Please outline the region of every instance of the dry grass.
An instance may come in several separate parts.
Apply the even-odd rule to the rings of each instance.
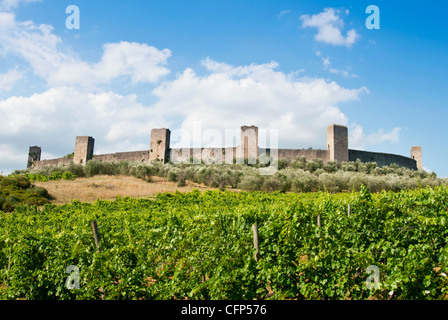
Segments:
[[[169,182],[166,178],[152,177],[153,182],[149,183],[135,177],[123,176],[96,176],[91,178],[77,178],[72,181],[63,180],[43,182],[35,182],[34,185],[46,188],[50,194],[56,199],[51,202],[58,204],[62,204],[69,203],[73,200],[79,200],[83,202],[94,202],[98,199],[107,200],[113,200],[120,196],[124,197],[127,196],[135,198],[143,198],[154,197],[157,193],[164,192],[188,192],[194,189],[198,189],[202,191],[215,189],[187,181],[186,187],[178,187],[176,182]]]

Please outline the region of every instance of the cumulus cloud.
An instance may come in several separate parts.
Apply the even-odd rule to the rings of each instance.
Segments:
[[[19,148],[11,144],[5,144],[1,143],[0,146],[0,174],[7,174],[14,170],[13,168],[24,167],[26,166],[27,159],[27,152],[29,151],[24,148]],[[7,169],[9,171],[3,171]]]
[[[350,148],[364,150],[368,146],[373,145],[377,145],[385,142],[394,143],[398,143],[400,138],[400,134],[401,128],[397,127],[389,131],[385,131],[384,129],[380,129],[376,132],[368,135],[365,134],[363,128],[359,125],[353,124],[349,131],[349,142]]]
[[[170,72],[165,66],[172,52],[168,49],[160,50],[152,46],[145,44],[125,42],[104,44],[103,49],[103,55],[99,63],[89,63],[78,58],[76,54],[61,47],[62,39],[53,33],[52,25],[42,24],[38,25],[31,21],[20,22],[16,21],[14,12],[0,12],[0,49],[3,54],[10,54],[21,57],[25,61],[30,64],[35,74],[45,79],[50,86],[74,85],[88,87],[106,83],[121,76],[129,76],[133,83],[144,82],[155,83]]]
[[[42,147],[44,152],[48,154],[58,154],[62,156],[73,151],[75,138],[79,135],[86,135],[93,136],[97,141],[96,152],[115,152],[120,151],[143,150],[149,147],[150,128],[162,125],[166,127],[170,124],[153,110],[138,103],[134,94],[125,96],[109,91],[91,93],[70,87],[59,87],[50,89],[40,94],[34,94],[28,97],[12,97],[0,101],[0,140],[9,142],[10,149],[15,145],[29,146],[38,145]],[[22,149],[21,158],[26,159],[26,151]]]
[[[0,169],[22,169],[26,164],[28,145],[42,146],[44,156],[64,155],[73,152],[75,137],[81,135],[93,136],[96,140],[95,153],[102,153],[149,149],[150,129],[164,127],[172,129],[180,128],[192,133],[193,127],[199,122],[203,130],[213,129],[224,134],[226,129],[238,130],[241,125],[257,125],[261,130],[278,129],[280,147],[290,148],[325,147],[326,127],[332,123],[349,125],[349,121],[341,106],[344,102],[356,100],[369,91],[365,87],[346,88],[333,81],[321,78],[300,76],[303,70],[287,73],[280,71],[276,60],[262,64],[232,65],[207,58],[201,62],[206,72],[200,75],[193,69],[187,68],[172,78],[160,81],[170,72],[166,64],[172,52],[167,49],[161,50],[146,44],[126,42],[104,44],[102,57],[94,63],[79,59],[76,53],[61,48],[63,40],[53,32],[52,26],[44,24],[38,25],[31,21],[17,22],[13,12],[0,11],[0,54],[21,58],[30,65],[32,72],[46,81],[49,87],[43,92],[22,96],[14,96],[0,100],[0,136],[1,146]],[[142,82],[156,84],[150,95],[155,102],[149,105],[138,102],[138,96],[134,94],[123,95],[116,92],[110,82],[120,77],[126,77],[133,84]],[[400,131],[379,132],[375,135],[364,136],[361,125],[356,127],[350,138],[356,143],[365,145],[379,141],[394,142]],[[23,75],[15,70],[10,70],[0,77],[4,90],[10,88]]]
[[[224,135],[226,129],[238,130],[241,125],[257,125],[261,129],[277,129],[279,134],[279,146],[284,147],[303,147],[325,145],[326,126],[333,123],[348,124],[348,119],[337,105],[346,101],[359,99],[360,95],[368,90],[364,87],[357,89],[346,89],[332,81],[318,78],[292,77],[277,70],[278,63],[274,62],[235,67],[209,59],[202,61],[208,73],[202,76],[197,75],[193,69],[187,69],[173,80],[164,82],[154,89],[153,93],[159,100],[152,105],[146,106],[138,103],[136,95],[120,95],[111,91],[90,92],[80,88],[66,87],[52,88],[40,94],[34,94],[28,97],[12,97],[0,101],[0,137],[4,140],[29,145],[40,145],[46,153],[64,155],[72,151],[75,135],[90,135],[96,139],[96,153],[118,151],[143,150],[149,148],[149,136],[151,128],[160,127],[171,127],[173,117],[180,119],[180,128],[192,132],[193,126],[199,121],[203,130],[215,129]]]
[[[345,46],[350,47],[358,40],[360,36],[354,29],[348,30],[346,36],[341,33],[344,26],[344,21],[339,15],[339,11],[332,8],[325,8],[323,12],[311,16],[307,15],[303,15],[299,18],[302,20],[302,28],[312,27],[317,29],[317,33],[314,40],[338,46]],[[347,10],[345,14],[349,14]]]
[[[134,84],[140,82],[155,83],[170,72],[168,68],[163,66],[167,64],[167,60],[171,55],[171,51],[167,49],[161,50],[147,44],[133,43],[123,41],[119,43],[108,43],[103,46],[103,55],[100,61],[95,64],[90,64],[80,61],[69,61],[60,64],[56,70],[49,77],[50,84],[67,85],[74,85],[79,84],[85,86],[91,86],[96,84],[107,83],[116,78],[123,76],[129,76]]]
[[[210,73],[200,77],[193,69],[187,69],[172,81],[163,83],[152,92],[160,99],[153,107],[168,117],[175,116],[182,118],[181,128],[192,134],[194,123],[199,121],[204,129],[217,129],[224,133],[224,129],[238,128],[242,125],[256,125],[262,129],[279,129],[279,138],[282,146],[306,147],[310,144],[324,146],[326,127],[332,123],[347,124],[348,120],[346,116],[337,105],[346,101],[357,100],[362,93],[368,92],[366,88],[349,89],[339,86],[336,82],[318,78],[294,77],[277,70],[278,63],[272,62],[265,64],[253,64],[246,66],[234,66],[217,62],[209,58],[201,63]]]
[[[12,69],[7,72],[2,74],[0,74],[0,92],[5,91],[10,91],[16,82],[22,79],[23,75],[22,73],[14,69]]]

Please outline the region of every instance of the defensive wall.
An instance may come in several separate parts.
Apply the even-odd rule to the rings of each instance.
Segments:
[[[85,136],[76,137],[74,155],[50,160],[41,160],[41,147],[33,146],[29,148],[27,168],[36,168],[60,166],[67,166],[72,163],[84,165],[91,160],[106,162],[118,162],[123,160],[131,162],[144,163],[150,163],[154,161],[180,163],[199,163],[203,161],[207,163],[225,163],[230,164],[235,162],[240,163],[248,162],[253,163],[263,155],[267,153],[274,159],[285,159],[294,160],[302,156],[308,161],[321,158],[325,164],[330,161],[339,162],[350,161],[375,162],[381,167],[393,164],[416,170],[422,170],[422,149],[419,145],[412,147],[410,157],[400,155],[348,149],[348,131],[347,127],[333,124],[327,128],[327,149],[307,149],[259,148],[258,143],[258,126],[241,126],[240,145],[232,147],[204,148],[170,148],[171,131],[165,128],[151,130],[149,150],[125,152],[98,155],[94,155],[94,144],[95,140],[91,137]]]

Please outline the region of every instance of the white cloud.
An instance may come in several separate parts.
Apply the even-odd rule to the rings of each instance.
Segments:
[[[112,80],[121,76],[129,76],[133,83],[142,82],[154,83],[170,72],[165,66],[172,52],[168,49],[160,50],[146,44],[125,42],[104,44],[103,49],[103,56],[99,62],[93,64],[81,60],[72,52],[61,48],[62,39],[53,33],[53,27],[45,24],[36,25],[33,21],[20,22],[16,21],[14,13],[10,12],[0,12],[0,51],[4,54],[10,54],[18,56],[30,64],[35,74],[45,79],[49,86],[74,85],[89,87],[110,82]]]
[[[58,50],[58,45],[62,40],[52,33],[52,26],[43,24],[39,25],[35,25],[32,21],[20,22],[16,22],[14,13],[6,12],[0,12],[0,48],[4,54],[11,54],[20,57],[30,64],[37,75],[46,78],[62,63],[70,60],[70,56],[66,53]]]
[[[62,63],[56,71],[50,75],[49,80],[50,84],[67,85],[74,85],[79,84],[85,86],[91,86],[96,84],[107,83],[116,78],[123,76],[129,76],[134,84],[140,82],[154,83],[159,81],[164,76],[171,72],[165,67],[167,60],[171,55],[171,51],[167,49],[161,50],[146,44],[123,42],[117,43],[108,43],[103,46],[104,52],[101,61],[95,64],[90,64],[80,61],[70,61],[66,63]]]
[[[385,142],[394,143],[398,143],[400,139],[400,134],[401,128],[397,127],[386,133],[384,129],[380,129],[375,133],[367,135],[364,132],[363,128],[359,125],[353,124],[349,131],[349,145],[351,149],[357,149],[364,150],[366,146],[371,145],[377,145]]]
[[[154,89],[153,94],[159,99],[154,105],[146,106],[138,103],[135,95],[124,96],[110,91],[100,91],[95,93],[74,87],[59,87],[26,97],[11,97],[0,101],[0,141],[11,141],[11,146],[20,145],[26,148],[30,145],[40,145],[46,153],[63,155],[72,152],[75,136],[80,135],[93,136],[96,140],[96,153],[138,150],[146,150],[149,146],[149,136],[151,128],[168,127],[174,130],[171,119],[176,118],[180,119],[182,128],[191,131],[193,124],[200,120],[203,130],[216,129],[224,135],[225,129],[239,130],[240,125],[257,125],[261,129],[279,129],[279,146],[284,147],[303,147],[325,145],[326,126],[333,123],[348,124],[348,119],[337,105],[344,102],[358,99],[367,88],[346,89],[333,82],[319,78],[293,77],[276,70],[278,64],[274,62],[266,64],[235,67],[208,59],[202,62],[208,71],[207,75],[199,76],[191,69],[187,69],[173,80],[164,82]],[[23,168],[24,160],[17,164]]]
[[[341,75],[347,78],[356,78],[360,77],[356,74],[349,72],[351,71],[351,67],[348,67],[347,70],[342,69],[332,68],[330,67],[331,63],[330,58],[328,57],[323,57],[322,53],[319,51],[317,51],[316,54],[317,56],[321,57],[324,68],[333,74]]]
[[[21,3],[39,2],[42,0],[3,0],[1,1],[0,2],[0,9],[9,11],[9,10],[17,8]]]
[[[27,159],[20,155],[20,153],[17,149],[12,146],[8,144],[0,144],[0,148],[3,152],[0,152],[0,163],[11,162],[11,163],[16,162],[22,162],[26,163]]]
[[[5,91],[10,91],[16,82],[22,79],[23,75],[22,73],[16,70],[11,69],[7,72],[2,74],[0,74],[0,92]]]
[[[344,76],[346,78],[356,78],[360,77],[356,74],[350,73],[351,68],[348,68],[348,70],[338,69],[332,68],[328,68],[329,72],[335,74]]]
[[[74,151],[75,137],[81,135],[93,136],[96,140],[95,153],[104,153],[124,151],[144,150],[149,148],[150,130],[155,127],[164,126],[169,126],[169,122],[153,110],[138,103],[135,95],[124,96],[108,91],[92,93],[71,87],[60,87],[51,89],[39,94],[34,94],[28,97],[11,97],[0,101],[0,141],[5,142],[1,148],[0,157],[0,170],[6,170],[23,169],[26,165],[28,146],[37,145],[42,147],[43,157],[60,157]]]
[[[329,69],[327,68],[331,65],[330,58],[328,57],[323,57],[321,52],[319,51],[317,51],[316,54],[317,56],[321,57],[323,65],[325,69]]]
[[[286,74],[278,70],[279,64],[274,61],[263,64],[234,66],[208,58],[201,62],[207,73],[200,77],[192,68],[187,68],[173,79],[158,83],[169,71],[166,65],[171,53],[169,49],[160,50],[149,45],[129,42],[103,44],[103,54],[97,63],[80,60],[75,53],[61,49],[62,39],[53,32],[52,26],[43,24],[37,26],[33,21],[17,22],[13,13],[0,11],[0,53],[22,58],[30,65],[35,74],[46,80],[49,87],[46,91],[28,96],[15,96],[0,100],[0,141],[6,141],[0,160],[0,168],[19,169],[25,167],[27,147],[31,145],[40,145],[45,155],[64,155],[72,152],[76,135],[91,135],[96,139],[95,153],[102,153],[149,149],[150,128],[167,127],[174,130],[173,121],[178,121],[181,127],[191,132],[193,124],[200,120],[203,130],[215,129],[224,134],[226,129],[238,130],[241,125],[257,125],[261,130],[278,129],[280,147],[300,148],[325,146],[327,126],[334,123],[348,125],[349,120],[340,107],[344,102],[356,100],[369,91],[364,87],[352,89],[343,87],[334,81],[310,77],[299,77],[300,70]],[[121,95],[111,90],[99,89],[98,84],[110,84],[111,80],[125,76],[133,83],[144,82],[157,83],[151,95],[158,100],[153,105],[144,105],[138,102],[136,95]],[[355,130],[355,141],[366,144],[382,141],[391,142],[398,133],[394,131],[366,137],[358,125]],[[10,70],[4,78],[5,88],[9,88],[20,76]],[[329,57],[325,64],[330,67]]]
[[[344,26],[344,22],[338,14],[340,12],[332,8],[325,8],[323,12],[311,16],[307,15],[302,15],[300,19],[302,20],[302,28],[312,27],[316,28],[318,32],[315,37],[316,41],[322,42],[338,46],[345,46],[349,47],[355,43],[360,37],[356,30],[352,29],[347,32],[346,36],[343,36],[342,31]]]
[[[282,18],[281,17],[290,13],[291,13],[291,10],[283,10],[278,14],[278,18]]]
[[[232,66],[224,63],[220,63],[208,58],[202,63],[210,73],[204,76],[198,76],[193,69],[187,69],[177,76],[175,80],[163,83],[152,92],[160,99],[153,107],[167,117],[174,116],[183,118],[181,127],[191,133],[194,122],[200,121],[204,130],[214,128],[223,132],[227,129],[237,129],[242,125],[256,125],[261,129],[278,129],[281,146],[294,145],[298,147],[302,144],[311,145],[321,145],[325,144],[326,127],[332,123],[347,124],[349,120],[336,104],[347,101],[359,99],[360,95],[368,90],[364,87],[357,89],[346,89],[334,82],[319,78],[295,78],[276,70],[278,63],[272,62],[265,64],[252,64],[248,66]]]
[[[96,135],[106,145],[113,143],[128,143],[134,139],[139,140],[148,135],[151,127],[160,123],[167,124],[153,110],[138,103],[135,95],[122,96],[113,92],[105,92],[91,93],[70,87],[59,87],[50,89],[46,92],[28,97],[13,97],[0,101],[0,136],[2,140],[11,139],[34,142],[30,140],[46,141],[50,139],[55,143],[62,144],[65,138],[73,139],[77,135]]]

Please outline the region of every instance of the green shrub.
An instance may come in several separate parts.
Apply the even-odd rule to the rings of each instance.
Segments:
[[[8,195],[6,199],[6,203],[12,204],[14,205],[19,203],[20,201],[20,200],[17,196],[13,195]]]
[[[338,171],[338,163],[333,161],[328,161],[325,166],[325,171],[329,173],[333,173]]]
[[[314,159],[311,161],[306,163],[306,164],[305,168],[312,172],[316,171],[318,169],[322,169],[324,168],[323,161],[322,159]]]
[[[151,175],[151,168],[147,166],[143,165],[139,165],[129,169],[129,174],[137,178],[147,180],[145,179],[149,179]]]
[[[341,170],[344,171],[352,172],[356,172],[357,169],[354,163],[350,162],[342,162],[341,165]]]
[[[14,175],[7,177],[0,177],[0,210],[7,212],[12,212],[19,204],[34,205],[42,205],[48,203],[52,197],[45,188],[36,187],[32,185],[30,181],[27,178],[25,173],[20,175]]]
[[[22,175],[20,175],[15,177],[17,183],[17,187],[22,189],[26,189],[30,187],[31,186],[31,182],[24,176]]]
[[[299,169],[299,173],[291,178],[291,190],[294,192],[310,192],[316,189],[317,184],[317,177],[314,175],[308,172]]]
[[[11,177],[4,177],[0,182],[2,188],[9,187],[13,188],[17,186],[17,180]]]
[[[107,162],[94,161],[90,161],[85,165],[84,170],[86,174],[86,177],[92,177],[98,175],[119,175],[120,173],[120,169],[117,163]]]
[[[261,176],[257,174],[258,175],[246,175],[242,177],[241,182],[240,182],[238,187],[243,190],[253,191],[260,190],[263,185],[263,180],[265,179]]]
[[[90,161],[85,165],[84,170],[86,174],[86,177],[92,177],[100,174],[102,166],[101,166],[100,162],[94,161]]]
[[[39,187],[32,187],[26,191],[28,194],[32,194],[39,197],[48,198],[50,197],[48,192],[45,188]]]
[[[351,178],[349,184],[349,188],[355,191],[360,191],[362,185],[367,185],[366,177],[358,174],[351,176]]]
[[[290,159],[280,159],[277,164],[278,166],[278,170],[281,170],[286,168],[290,166],[291,162]]]
[[[237,187],[241,181],[242,178],[244,174],[242,172],[238,171],[231,171],[229,179],[229,184],[230,184],[232,188],[237,188]]]
[[[67,171],[68,171],[73,173],[75,177],[85,177],[86,175],[84,170],[84,166],[83,166],[80,164],[75,164],[73,163],[75,162],[71,161],[68,167]]]
[[[49,180],[55,181],[60,180],[62,179],[63,173],[60,171],[55,171],[50,175]]]
[[[62,175],[62,179],[67,180],[72,180],[76,177],[75,176],[72,172],[68,171],[65,171]]]
[[[291,167],[295,169],[304,169],[306,166],[306,162],[307,164],[306,158],[304,156],[300,156],[302,157],[299,157],[294,161],[291,163]]]
[[[435,173],[430,173],[403,168],[395,164],[379,168],[376,162],[363,163],[359,160],[352,162],[344,162],[340,163],[330,161],[324,164],[322,159],[307,160],[302,155],[292,162],[288,160],[277,161],[278,169],[274,176],[260,176],[259,168],[267,166],[260,161],[255,165],[231,164],[166,164],[159,162],[149,164],[122,162],[115,163],[95,161],[89,161],[85,167],[71,163],[68,167],[48,168],[23,172],[14,176],[23,178],[13,179],[13,176],[0,178],[0,186],[11,188],[27,188],[29,181],[45,181],[59,179],[70,179],[86,176],[90,177],[101,174],[108,175],[130,175],[151,182],[151,176],[163,177],[182,186],[188,180],[223,190],[228,186],[245,190],[255,190],[293,192],[305,192],[323,190],[333,192],[358,190],[363,183],[370,192],[377,192],[383,190],[399,190],[430,186],[439,186],[447,183],[447,179],[439,179]]]
[[[325,172],[321,174],[320,174],[318,178],[318,183],[320,187],[321,190],[328,190],[326,191],[333,193],[340,192],[344,189],[342,189],[343,185],[341,180],[339,179],[333,174],[325,173]]]
[[[182,187],[186,186],[186,182],[185,178],[181,176],[182,177],[179,177],[177,185],[178,187]]]
[[[123,160],[118,163],[117,167],[119,174],[128,176],[130,172],[130,167],[128,162]]]
[[[170,167],[166,176],[168,180],[168,181],[175,182],[178,180],[178,176],[180,175],[181,171],[181,169],[180,168],[172,167],[171,168]]]
[[[264,191],[271,192],[277,191],[284,192],[288,191],[290,188],[286,179],[285,178],[278,175],[271,175],[273,176],[266,177],[263,182],[263,187],[262,187]]]

